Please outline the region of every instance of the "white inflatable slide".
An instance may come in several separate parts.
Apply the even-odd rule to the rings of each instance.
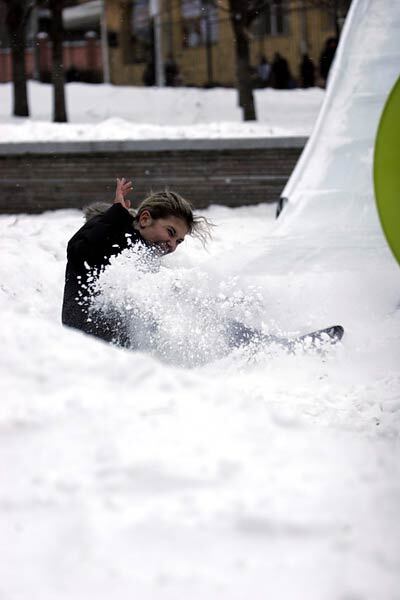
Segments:
[[[356,232],[360,234],[381,234],[374,201],[372,174],[373,152],[378,123],[386,100],[399,75],[400,69],[400,2],[396,0],[354,0],[348,15],[330,75],[325,100],[309,141],[282,195],[288,201],[279,219],[281,233],[310,230],[323,228],[325,232],[345,232],[350,242]]]

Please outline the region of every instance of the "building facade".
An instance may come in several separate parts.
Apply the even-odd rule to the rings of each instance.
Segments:
[[[153,0],[105,0],[106,19],[108,31],[113,42],[109,50],[109,57],[111,80],[114,84],[129,85],[140,85],[155,78],[156,49],[153,40],[158,38],[162,57],[168,75],[168,65],[173,64],[172,71],[178,71],[176,83],[191,86],[235,86],[235,54],[233,34],[226,0],[213,4],[206,0],[158,0],[155,10]],[[277,52],[287,60],[294,86],[300,81],[299,68],[303,53],[307,53],[317,68],[321,53],[327,39],[336,36],[334,19],[328,9],[330,5],[316,2],[313,6],[301,0],[271,0],[249,30],[252,64],[256,68],[263,55],[270,63]],[[152,12],[160,17],[154,19]]]
[[[100,43],[101,34],[100,27],[100,18],[102,6],[102,0],[91,0],[87,2],[83,0],[64,0],[63,20],[64,30],[63,55],[63,64],[67,82],[76,80],[97,83],[103,81],[103,68],[102,51]],[[52,67],[52,50],[50,38],[50,30],[51,14],[49,10],[40,6],[33,6],[26,29],[25,60],[25,69],[27,78],[36,79],[43,82],[50,82]],[[0,0],[0,83],[5,83],[12,80],[12,60],[8,33],[6,25],[6,8],[4,0]]]
[[[202,86],[235,86],[235,47],[227,0],[99,0],[67,0],[63,14],[65,35],[64,50],[64,66],[68,81],[78,80],[93,82],[109,81],[116,85],[153,85],[160,80],[160,73],[166,85]],[[336,35],[335,21],[331,10],[332,6],[341,7],[339,17],[343,20],[351,0],[266,0],[263,10],[248,32],[255,83],[257,79],[257,69],[263,56],[270,64],[277,52],[286,59],[290,72],[290,88],[301,84],[300,63],[306,52],[315,66],[315,83],[319,85],[319,60],[326,41]],[[51,44],[49,40],[50,12],[42,9],[35,9],[28,32],[26,58],[27,76],[49,82],[51,67]],[[11,59],[4,22],[0,30],[0,82],[11,81]],[[0,0],[0,18],[4,11],[4,1]]]

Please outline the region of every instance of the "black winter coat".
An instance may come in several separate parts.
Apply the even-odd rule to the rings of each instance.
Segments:
[[[147,244],[134,227],[134,218],[121,204],[114,204],[104,213],[93,217],[78,230],[68,243],[64,294],[62,310],[62,323],[66,325],[96,336],[108,342],[114,342],[124,346],[130,345],[124,325],[116,318],[100,316],[91,311],[89,319],[90,297],[84,300],[85,289],[81,286],[86,284],[87,278],[108,265],[110,257],[118,254],[132,244],[140,242]]]

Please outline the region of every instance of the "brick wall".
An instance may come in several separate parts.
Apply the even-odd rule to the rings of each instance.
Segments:
[[[33,213],[62,208],[79,208],[91,202],[112,200],[115,178],[125,176],[133,179],[136,198],[141,199],[152,190],[169,188],[190,199],[197,208],[215,204],[236,206],[278,201],[280,194],[298,159],[305,142],[304,138],[267,140],[184,140],[151,142],[116,142],[0,145],[0,213]]]
[[[69,68],[74,68],[81,73],[90,72],[98,74],[98,79],[101,80],[102,66],[101,47],[99,41],[90,37],[89,39],[77,42],[65,42],[63,46],[63,65],[66,72]],[[51,79],[52,63],[52,49],[50,41],[47,37],[42,37],[37,41],[38,53],[38,67],[40,79],[45,81]],[[6,48],[0,48],[0,83],[6,83],[12,81],[12,58],[10,49]],[[25,49],[25,64],[26,74],[28,79],[33,78],[34,68],[34,54],[31,48]]]

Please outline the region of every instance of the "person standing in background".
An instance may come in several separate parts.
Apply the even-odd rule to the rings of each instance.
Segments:
[[[312,60],[307,53],[303,53],[302,61],[300,64],[300,72],[301,84],[303,88],[315,87],[315,68],[314,64]]]
[[[327,39],[323,50],[320,57],[320,63],[319,67],[321,77],[325,87],[327,82],[327,81],[330,70],[336,51],[338,43],[337,39],[333,37]]]

